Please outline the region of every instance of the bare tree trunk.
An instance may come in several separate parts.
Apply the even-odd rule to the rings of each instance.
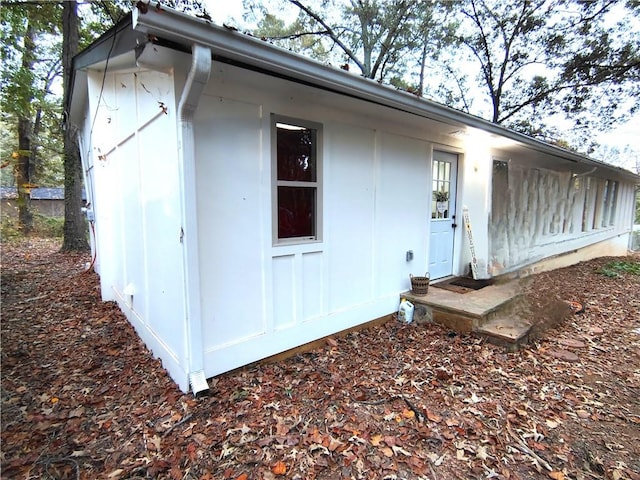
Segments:
[[[419,83],[418,90],[420,96],[424,95],[424,85],[425,73],[427,54],[428,53],[427,46],[427,42],[426,37],[423,41],[423,48],[421,56],[420,67]]]
[[[87,234],[86,222],[82,213],[82,169],[76,133],[72,127],[67,123],[64,134],[65,207],[63,251],[80,251],[89,249]],[[72,61],[78,50],[79,38],[77,8],[77,1],[63,2],[63,68],[64,90],[64,107],[68,108],[70,81],[73,66]]]
[[[77,144],[77,139],[71,127],[69,125],[65,133],[65,156],[64,160],[65,180],[65,211],[63,251],[82,251],[90,249],[87,239],[87,228],[86,221],[82,212],[82,168],[80,158],[80,153]]]
[[[31,211],[30,198],[30,190],[31,186],[30,181],[31,131],[31,123],[30,118],[19,118],[18,125],[18,139],[19,149],[17,161],[14,168],[14,175],[16,183],[18,195],[17,203],[18,207],[18,213],[19,227],[22,233],[26,235],[30,234],[33,228],[33,216]]]
[[[30,197],[32,164],[31,151],[32,124],[29,114],[29,104],[32,98],[28,98],[22,106],[22,114],[18,120],[18,155],[14,170],[14,176],[18,193],[18,198],[17,202],[18,208],[19,227],[23,234],[28,235],[33,230],[33,216],[31,210]],[[21,64],[21,68],[25,71],[32,71],[34,63],[35,47],[34,37],[35,33],[31,21],[29,21],[24,39],[24,49]]]

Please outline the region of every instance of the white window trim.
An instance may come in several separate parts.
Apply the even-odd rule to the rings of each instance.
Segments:
[[[323,125],[319,123],[292,117],[283,116],[272,113],[270,126],[271,134],[271,173],[272,211],[272,246],[285,246],[318,243],[322,242],[323,232],[323,180]],[[316,130],[316,182],[292,181],[278,181],[277,176],[277,123],[288,124]],[[305,187],[316,187],[315,235],[310,237],[278,238],[278,186]]]

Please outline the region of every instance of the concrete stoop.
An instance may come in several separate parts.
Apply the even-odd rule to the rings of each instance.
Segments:
[[[523,345],[529,342],[529,336],[532,326],[528,321],[519,316],[513,316],[500,316],[488,321],[475,331],[475,334],[485,339],[490,343],[504,347],[507,351],[512,352],[516,351]]]
[[[438,323],[459,333],[472,333],[486,339],[488,342],[503,346],[509,351],[514,351],[527,342],[532,325],[527,319],[527,310],[520,282],[515,280],[503,283],[499,283],[466,293],[459,293],[436,287],[430,286],[426,295],[417,296],[408,291],[400,296],[414,303],[414,320],[417,324]]]

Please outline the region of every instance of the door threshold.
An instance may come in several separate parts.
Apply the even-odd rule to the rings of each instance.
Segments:
[[[437,284],[453,280],[458,277],[454,276],[456,275],[447,275],[449,276],[440,277],[436,279],[433,279],[430,283],[430,285],[437,285]]]

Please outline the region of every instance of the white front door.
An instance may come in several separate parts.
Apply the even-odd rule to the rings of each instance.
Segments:
[[[456,186],[458,155],[452,153],[440,151],[434,151],[432,165],[432,191],[429,251],[429,274],[432,280],[452,275],[456,217]]]

